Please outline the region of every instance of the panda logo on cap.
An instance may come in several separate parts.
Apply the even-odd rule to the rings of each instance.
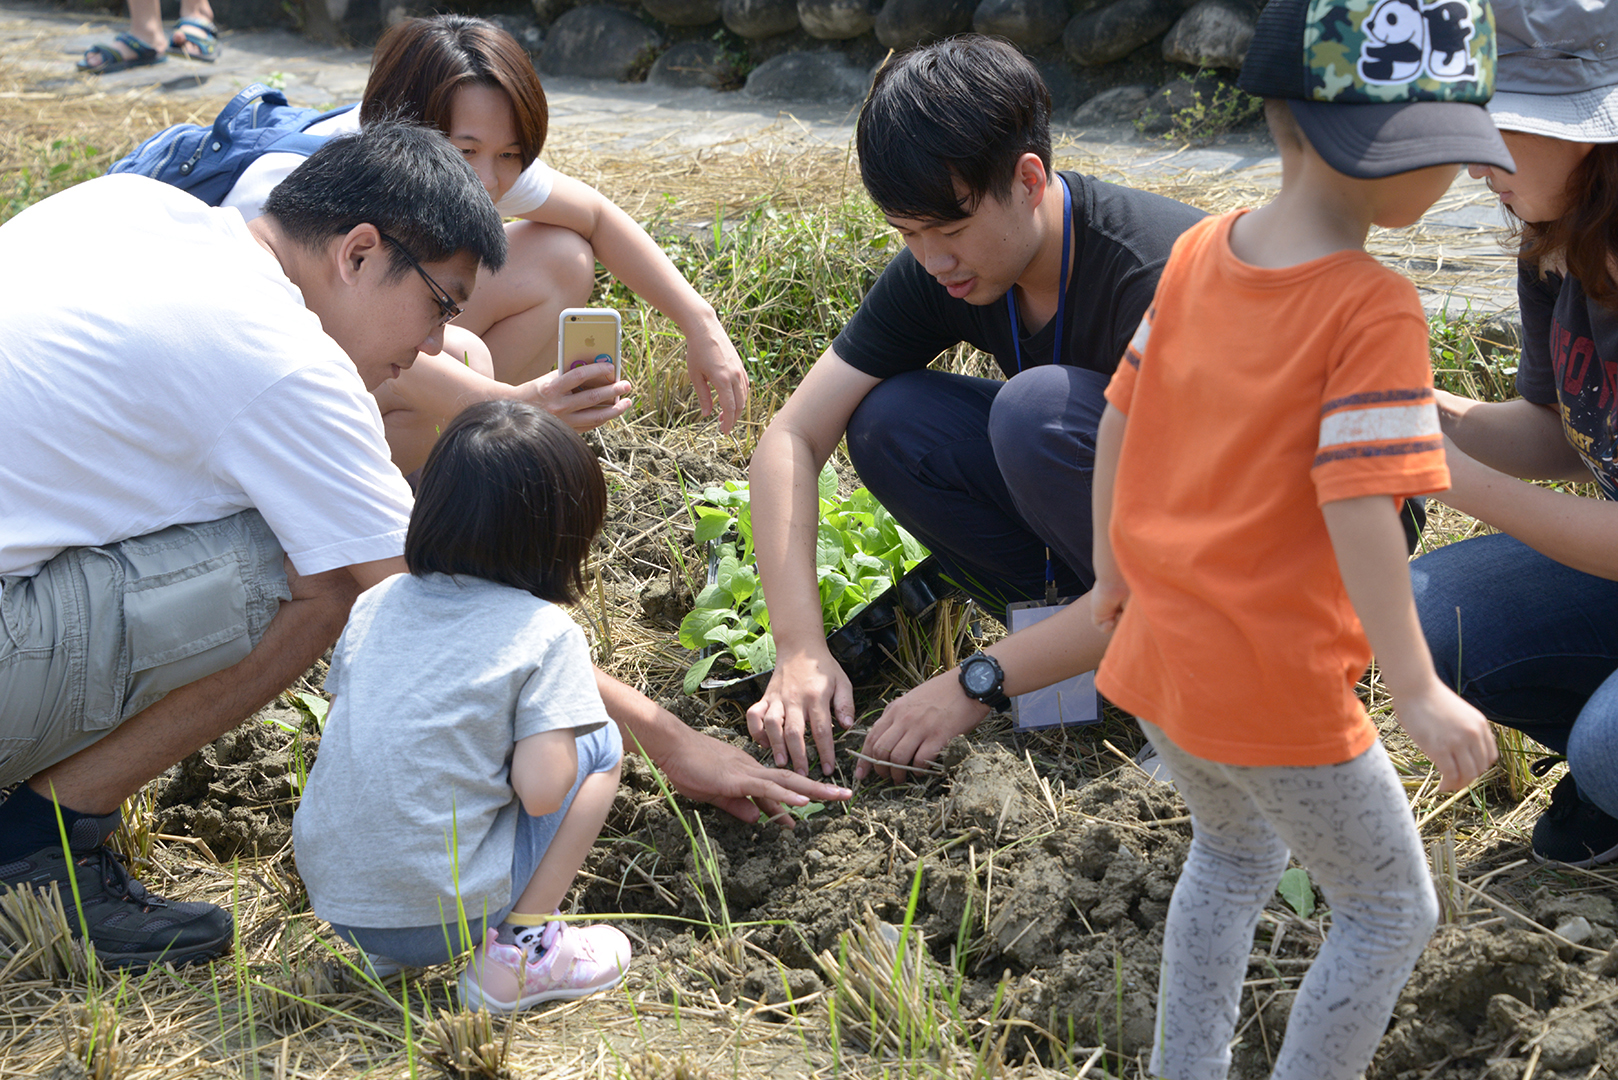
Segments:
[[[1365,36],[1358,65],[1359,74],[1366,82],[1380,84],[1403,84],[1426,74],[1440,82],[1476,79],[1477,68],[1467,49],[1475,31],[1468,5],[1460,0],[1445,0],[1424,6],[1419,0],[1380,0],[1360,28]]]

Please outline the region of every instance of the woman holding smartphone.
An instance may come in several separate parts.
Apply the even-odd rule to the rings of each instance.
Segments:
[[[554,372],[560,312],[589,302],[597,262],[678,325],[686,340],[688,371],[704,415],[719,409],[721,430],[729,432],[747,399],[749,381],[739,356],[712,307],[691,286],[657,245],[624,211],[587,184],[552,170],[538,158],[547,133],[548,113],[544,91],[528,57],[514,38],[490,22],[457,14],[404,20],[387,31],[378,43],[361,106],[314,125],[310,134],[337,136],[386,115],[414,119],[441,129],[461,151],[508,222],[509,260],[502,272],[481,279],[464,309],[446,329],[444,353],[420,356],[414,366],[376,391],[395,461],[406,474],[419,467],[446,421],[475,400],[518,397],[547,409],[579,431],[596,427],[628,410],[632,385],[592,365],[569,372]],[[254,218],[270,189],[304,160],[300,155],[270,152],[251,164],[222,203]]]
[[[1520,730],[1568,759],[1569,768],[1533,829],[1532,850],[1537,859],[1587,866],[1618,860],[1618,543],[1618,246],[1618,40],[1604,6],[1549,0],[1495,0],[1499,53],[1495,96],[1488,107],[1518,166],[1517,172],[1474,166],[1512,218],[1519,256],[1518,290],[1524,336],[1515,401],[1484,403],[1441,392],[1438,401],[1453,487],[1438,497],[1499,531],[1442,547],[1411,564],[1418,610],[1440,676],[1492,720]],[[1526,483],[1517,478],[1595,482],[1600,497],[1587,498]]]

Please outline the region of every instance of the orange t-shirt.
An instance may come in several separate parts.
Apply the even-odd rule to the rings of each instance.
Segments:
[[[1409,496],[1443,490],[1449,484],[1433,393],[1425,318],[1414,286],[1359,249],[1279,270],[1250,266],[1231,254],[1228,235],[1239,213],[1202,221],[1178,239],[1148,312],[1107,390],[1108,401],[1128,417],[1115,479],[1110,538],[1131,597],[1099,670],[1097,685],[1112,701],[1162,728],[1177,745],[1202,758],[1234,765],[1315,765],[1347,761],[1369,747],[1377,735],[1353,689],[1371,657],[1368,643],[1342,582],[1319,505],[1367,495]]]

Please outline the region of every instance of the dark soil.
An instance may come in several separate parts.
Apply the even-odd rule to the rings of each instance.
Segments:
[[[297,777],[312,765],[319,738],[312,732],[293,734],[302,722],[301,713],[277,701],[238,728],[171,768],[157,784],[157,832],[194,837],[220,862],[237,857],[271,856],[290,844]]]
[[[943,776],[903,788],[868,783],[850,804],[808,813],[791,832],[772,825],[744,825],[725,814],[665,797],[648,767],[630,758],[618,804],[574,894],[578,911],[666,916],[623,923],[645,941],[636,963],[656,966],[669,993],[798,1011],[787,1002],[813,996],[801,1010],[822,1010],[831,979],[820,958],[839,954],[840,936],[872,916],[895,926],[912,921],[958,996],[960,1020],[1012,1022],[1005,1055],[1063,1065],[1079,1047],[1108,1046],[1110,1076],[1142,1077],[1152,1035],[1162,922],[1191,833],[1176,792],[1119,763],[1106,741],[1128,754],[1139,736],[1112,719],[1095,728],[1037,736],[1027,743],[990,724],[945,750]],[[1458,924],[1441,927],[1405,990],[1368,1080],[1439,1080],[1618,1076],[1618,950],[1618,893],[1604,877],[1527,866],[1497,876],[1488,889],[1523,918],[1474,902]],[[288,875],[291,812],[299,768],[312,763],[319,736],[280,703],[170,771],[157,788],[158,831],[196,837],[216,859],[278,855]],[[603,546],[618,620],[639,620],[644,635],[668,638],[690,600],[665,524],[682,507],[681,478],[688,490],[738,475],[737,469],[696,453],[676,454],[656,445],[616,443],[605,455],[620,483]],[[1300,919],[1277,897],[1258,928],[1231,1076],[1243,1080],[1265,1077],[1284,1032],[1292,993],[1330,925],[1328,910]],[[662,702],[688,723],[721,739],[744,744],[733,708],[667,695]],[[1503,839],[1487,857],[1460,868],[1463,881],[1527,856],[1523,845]],[[1583,943],[1574,947],[1529,925],[1523,916]]]

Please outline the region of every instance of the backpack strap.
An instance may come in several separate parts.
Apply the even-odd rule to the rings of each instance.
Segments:
[[[230,127],[236,116],[244,109],[259,99],[272,106],[287,106],[288,102],[284,94],[261,83],[253,83],[241,90],[219,114],[213,125],[214,141],[230,141]]]
[[[289,131],[270,142],[260,147],[260,153],[294,153],[308,157],[325,145],[330,136],[308,134],[308,129],[318,123],[353,110],[359,106],[352,104],[333,109],[311,118],[297,130]]]

